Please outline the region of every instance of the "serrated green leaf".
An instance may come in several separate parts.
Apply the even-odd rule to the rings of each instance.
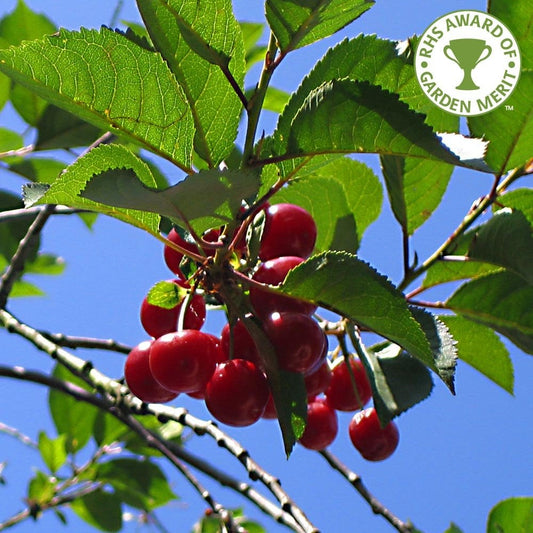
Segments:
[[[95,175],[105,175],[105,171],[119,169],[123,172],[129,172],[134,173],[136,181],[150,187],[156,187],[156,181],[149,168],[143,161],[125,147],[120,145],[101,145],[88,153],[67,168],[50,187],[30,184],[23,188],[26,207],[38,203],[52,203],[101,212],[117,218],[153,233],[158,233],[159,227],[159,217],[151,213],[145,213],[130,209],[117,209],[106,204],[93,202],[79,195]],[[113,187],[107,194],[112,195]]]
[[[234,219],[240,208],[242,199],[254,196],[259,188],[259,176],[253,171],[221,171],[213,169],[191,175],[172,187],[162,190],[149,189],[130,172],[118,170],[103,174],[90,180],[82,194],[83,197],[111,206],[147,211],[171,218],[179,225],[186,227],[189,223],[199,234],[208,229],[226,224]]]
[[[288,0],[267,0],[265,7],[267,21],[276,37],[278,45],[283,53],[305,46],[335,33],[357,19],[375,3],[373,0],[313,0],[305,2],[295,2]]]
[[[365,81],[380,86],[384,89],[398,94],[401,100],[408,104],[411,108],[427,116],[425,121],[441,132],[453,132],[458,131],[459,122],[458,117],[443,111],[431,102],[425,95],[419,85],[411,59],[400,51],[398,43],[369,35],[362,34],[354,39],[343,41],[329,50],[308,75],[294,94],[278,122],[277,133],[286,138],[290,130],[291,124],[310,93],[325,82],[335,79],[348,79]]]
[[[432,161],[394,156],[380,155],[381,166],[393,212],[400,225],[411,235],[428,219],[440,203],[448,185],[454,166],[449,164]]]
[[[465,317],[490,327],[507,337],[522,350],[533,355],[533,287],[521,277],[507,270],[489,274],[464,284],[447,300],[446,307]]]
[[[477,261],[468,261],[438,260],[429,267],[421,287],[427,288],[444,283],[471,278],[476,278],[488,273],[502,270],[499,266]],[[472,242],[475,237],[475,230],[470,230],[459,237],[455,242],[453,246],[446,251],[446,255],[455,255],[459,257],[465,257]]]
[[[514,375],[512,362],[507,349],[492,329],[460,316],[442,315],[438,317],[449,328],[450,332],[457,343],[458,357],[483,374],[511,394],[513,394]]]
[[[125,458],[121,459],[115,459],[98,465],[96,472],[95,480],[110,484],[119,498],[127,504],[145,511],[150,511],[167,503],[177,497],[170,488],[167,480],[160,468],[154,463],[147,460],[141,460]]]
[[[5,105],[9,100],[10,96],[11,84],[11,80],[4,74],[0,73],[0,110],[2,110]],[[2,48],[1,44],[0,48]]]
[[[58,434],[66,436],[66,448],[69,453],[73,453],[83,448],[91,438],[94,421],[97,411],[95,407],[86,403],[80,402],[69,396],[55,389],[51,389],[48,397],[50,412]],[[58,364],[53,371],[53,376],[57,378],[74,384],[86,390],[88,386],[80,379]]]
[[[138,143],[184,168],[189,168],[190,164],[194,131],[192,117],[183,92],[162,57],[137,45],[121,34],[104,28],[99,31],[83,29],[79,32],[61,31],[57,34],[40,41],[25,42],[18,47],[0,51],[0,69],[16,81],[57,106],[102,129],[109,129]]]
[[[45,99],[39,97],[36,93],[25,87],[19,84],[14,84],[11,89],[10,95],[10,99],[13,106],[23,120],[32,126],[37,126],[48,105]]]
[[[46,465],[52,473],[56,472],[63,466],[67,459],[66,444],[66,434],[60,435],[54,439],[49,438],[44,431],[40,431],[38,439],[38,445],[41,456]]]
[[[102,531],[111,532],[119,532],[122,528],[122,503],[119,497],[113,493],[99,489],[76,499],[69,504],[71,508],[79,517],[92,526]]]
[[[437,374],[448,387],[453,394],[455,394],[454,381],[457,358],[457,352],[456,343],[445,324],[434,315],[420,308],[411,307],[411,312],[422,328],[429,342],[433,356],[433,362],[429,365]]]
[[[151,287],[147,295],[147,300],[149,304],[168,309],[172,309],[182,302],[188,292],[186,289],[171,281],[160,281]]]
[[[38,132],[36,143],[36,150],[65,149],[81,146],[88,146],[94,142],[102,133],[100,129],[53,105],[48,105],[40,117],[36,125]]]
[[[533,529],[533,497],[513,497],[500,502],[492,508],[489,514],[487,525],[487,533],[504,533],[508,532],[523,533],[527,533]]]
[[[424,116],[410,110],[397,96],[367,82],[358,82],[344,79],[327,82],[310,93],[292,122],[291,128],[286,139],[280,136],[279,132],[274,132],[274,137],[278,142],[274,156],[283,159],[311,156],[327,153],[376,153],[397,155],[442,161],[456,165],[461,163],[458,157],[448,150],[431,128],[424,123]]]
[[[505,208],[496,212],[492,218],[478,228],[469,248],[468,256],[476,260],[487,262],[504,267],[523,277],[527,281],[533,285],[533,236],[532,227],[525,215],[519,211]]]
[[[364,364],[369,369],[368,373],[373,392],[374,405],[377,411],[381,424],[385,425],[392,419],[428,397],[433,389],[433,383],[431,375],[424,364],[403,351],[396,345],[388,344],[375,353],[371,350],[365,350]]]
[[[212,168],[221,162],[232,150],[243,105],[223,72],[230,72],[237,84],[241,87],[244,79],[245,67],[244,45],[240,28],[234,17],[230,0],[201,1],[191,0],[142,0],[137,4],[154,44],[165,59],[182,87],[192,113],[196,130],[194,141],[195,150]]]
[[[400,345],[411,354],[431,366],[433,362],[433,356],[427,339],[420,325],[413,317],[407,306],[404,296],[382,275],[365,262],[350,254],[338,252],[325,252],[309,259],[291,270],[279,290],[284,293],[313,302],[340,314]]]

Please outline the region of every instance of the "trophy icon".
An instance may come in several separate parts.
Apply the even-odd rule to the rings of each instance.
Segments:
[[[463,79],[456,89],[465,90],[475,90],[480,88],[474,82],[472,78],[472,72],[477,65],[482,61],[488,58],[491,54],[492,50],[490,46],[486,44],[484,40],[471,38],[453,39],[443,49],[444,55],[449,59],[453,61],[463,70],[464,74]]]

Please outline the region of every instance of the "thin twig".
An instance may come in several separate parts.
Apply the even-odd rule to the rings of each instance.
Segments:
[[[31,144],[26,146],[16,149],[0,152],[0,160],[9,157],[23,157],[33,152],[35,148],[35,144]]]
[[[127,354],[132,350],[131,346],[119,342],[112,339],[102,339],[85,337],[71,336],[60,333],[51,333],[43,331],[39,331],[42,335],[59,346],[74,349],[80,348],[104,350]]]
[[[8,435],[15,438],[23,444],[36,449],[38,448],[38,444],[34,441],[28,436],[24,434],[17,429],[0,422],[0,433]]]
[[[331,467],[338,472],[351,484],[370,506],[374,513],[382,516],[394,527],[401,533],[412,533],[413,527],[409,524],[404,522],[396,516],[371,494],[364,484],[360,476],[351,470],[345,465],[334,455],[325,449],[319,452],[326,460]]]
[[[28,208],[23,208],[4,211],[0,213],[0,223],[9,222],[21,218],[34,216],[46,209],[46,205],[41,205]],[[54,215],[67,215],[91,212],[89,211],[80,209],[76,209],[64,206],[55,206]]]

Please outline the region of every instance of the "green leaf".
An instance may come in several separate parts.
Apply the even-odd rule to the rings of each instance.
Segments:
[[[397,42],[381,39],[373,35],[362,34],[354,39],[346,40],[331,48],[327,52],[303,81],[297,91],[293,94],[289,103],[278,122],[277,131],[280,136],[287,137],[294,119],[310,93],[324,83],[334,79],[348,79],[364,81],[377,85],[388,91],[399,95],[400,100],[408,104],[410,108],[426,115],[425,121],[438,131],[457,132],[459,124],[458,117],[441,110],[426,97],[419,85],[411,57],[407,54],[401,53]]]
[[[0,128],[0,153],[18,149],[23,146],[23,140],[22,136],[15,132],[6,128]]]
[[[71,114],[53,105],[49,105],[40,117],[36,125],[38,132],[36,146],[36,150],[66,149],[81,146],[89,146],[102,134],[101,130]]]
[[[44,158],[26,158],[21,161],[11,164],[9,170],[24,177],[33,182],[50,183],[54,181],[65,168],[66,164],[63,162],[57,160]]]
[[[504,105],[499,106],[488,113],[468,118],[468,126],[473,136],[482,136],[485,140],[490,141],[486,156],[486,161],[496,174],[502,175],[508,170],[525,164],[531,157],[531,147],[533,143],[533,101],[530,97],[533,91],[533,71],[522,70],[519,81],[513,92],[506,101]]]
[[[267,48],[265,45],[259,45],[258,42],[261,38],[265,29],[265,25],[261,23],[239,21],[242,34],[245,53],[246,68],[248,71],[253,64],[264,59]]]
[[[119,532],[122,528],[122,503],[119,497],[115,494],[99,489],[96,490],[76,499],[70,503],[70,507],[79,517],[92,526],[102,531],[113,532]]]
[[[452,523],[451,522],[450,527],[443,533],[463,533],[463,532],[456,524]]]
[[[98,446],[102,447],[103,446],[118,442],[122,442],[127,434],[132,433],[126,426],[115,417],[103,411],[99,410],[95,416],[93,428],[93,437]]]
[[[496,212],[490,220],[478,228],[467,255],[473,259],[490,263],[504,267],[523,277],[527,281],[533,285],[533,227],[521,211],[505,208]]]
[[[457,352],[456,343],[445,324],[434,315],[419,308],[411,307],[411,312],[422,328],[429,342],[433,356],[433,362],[427,366],[433,369],[442,380],[448,387],[453,394],[455,394],[454,381],[457,357]]]
[[[286,53],[294,49],[302,47],[329,36],[340,30],[358,18],[374,4],[374,0],[312,0],[304,2],[296,2],[288,0],[266,0],[266,18],[275,36],[282,53]]]
[[[146,511],[150,511],[167,503],[177,497],[169,487],[167,479],[157,465],[147,460],[141,460],[125,458],[116,459],[97,465],[95,480],[110,484],[119,498],[130,506]]]
[[[363,163],[341,156],[307,174],[305,179],[297,179],[290,182],[288,187],[282,189],[274,196],[273,201],[283,201],[295,203],[310,211],[317,223],[318,231],[316,250],[321,251],[329,249],[355,252],[366,228],[377,218],[381,210],[383,195],[380,181],[370,168]]]
[[[493,330],[483,325],[479,324],[460,316],[442,315],[438,317],[448,328],[457,344],[458,357],[483,374],[488,378],[508,392],[513,395],[514,374],[512,362],[507,349]]]
[[[46,465],[52,473],[57,472],[65,463],[67,458],[66,445],[66,435],[60,435],[54,439],[49,438],[44,431],[39,432],[38,445],[41,456]]]
[[[146,230],[152,233],[158,233],[159,225],[159,217],[150,213],[145,213],[129,209],[118,209],[105,205],[96,203],[80,196],[80,194],[95,175],[105,176],[105,171],[119,168],[122,173],[129,172],[134,173],[136,181],[150,187],[156,186],[156,181],[149,168],[142,160],[126,148],[120,145],[102,145],[92,150],[67,168],[49,188],[47,186],[30,184],[23,188],[25,199],[27,207],[36,203],[51,203],[65,205],[76,208],[87,209],[107,214]],[[111,177],[108,194],[110,198],[114,192]]]
[[[26,263],[25,268],[25,272],[29,274],[54,275],[59,275],[63,273],[65,268],[65,261],[60,257],[50,254],[38,254],[33,261]]]
[[[107,129],[124,136],[184,168],[189,169],[194,131],[192,117],[183,92],[162,57],[137,45],[121,34],[104,28],[99,31],[83,29],[79,32],[61,31],[57,34],[40,41],[25,42],[18,47],[0,51],[0,69],[16,81],[57,106],[102,129]]]
[[[487,533],[529,533],[533,528],[533,497],[513,497],[500,502],[492,508],[489,514],[487,525]]]
[[[153,42],[167,62],[182,87],[193,117],[196,130],[194,141],[195,150],[211,167],[215,166],[231,152],[236,135],[242,107],[241,102],[225,75],[230,73],[239,87],[243,84],[245,69],[244,45],[240,28],[234,17],[230,0],[184,0],[145,0],[136,2]]]
[[[21,85],[16,84],[11,87],[10,99],[13,106],[23,120],[32,126],[37,126],[48,105],[45,99],[39,97],[36,93]]]
[[[181,303],[188,293],[188,290],[171,281],[161,281],[152,286],[147,295],[147,300],[149,304],[168,309],[172,309]]]
[[[522,189],[516,189],[505,194],[499,197],[497,204],[498,204],[497,208],[503,206],[518,210],[526,217],[532,227],[533,227],[533,189],[520,188]]]
[[[508,271],[503,271],[489,274],[464,284],[447,300],[446,307],[465,317],[490,327],[507,337],[522,350],[533,355],[533,286],[525,281],[522,277]]]
[[[28,297],[43,296],[46,294],[35,285],[31,283],[24,280],[17,280],[14,285],[12,290],[10,293],[10,297],[16,298],[19,297]]]
[[[273,136],[280,142],[275,148],[275,156],[282,158],[292,158],[330,153],[374,153],[400,155],[447,162],[455,165],[461,164],[459,158],[447,149],[431,128],[424,123],[424,116],[410,110],[397,96],[367,82],[358,82],[344,79],[327,82],[310,93],[294,119],[286,141],[277,131]]]
[[[10,96],[11,84],[11,80],[5,75],[0,73],[0,110],[2,110],[5,105],[9,100]],[[2,47],[0,44],[0,48]]]
[[[290,95],[284,91],[271,86],[268,86],[266,94],[263,103],[263,109],[274,112],[278,114],[282,112],[289,99]]]
[[[212,169],[191,175],[172,187],[162,190],[149,189],[130,172],[121,170],[114,171],[97,176],[91,179],[83,192],[82,197],[111,206],[152,212],[172,219],[179,225],[186,227],[188,223],[200,234],[207,229],[226,224],[234,219],[241,206],[241,200],[255,195],[259,187],[259,176],[252,170],[237,171]]]
[[[428,397],[433,389],[433,383],[431,375],[424,364],[403,351],[398,346],[388,343],[375,352],[371,350],[366,350],[364,361],[373,391],[374,404],[381,422],[384,426],[392,419]]]
[[[462,261],[442,260],[437,260],[428,270],[421,287],[428,288],[444,283],[471,278],[476,278],[488,273],[502,270],[498,266],[478,261],[470,261],[466,260]],[[446,250],[446,255],[456,255],[460,257],[465,257],[472,242],[476,234],[476,230],[471,230],[458,237],[453,246]]]
[[[38,470],[33,478],[30,480],[28,488],[28,499],[30,503],[39,504],[39,505],[48,503],[55,495],[57,480]]]
[[[69,453],[74,453],[84,447],[90,439],[97,410],[94,406],[76,400],[72,397],[65,394],[55,389],[51,389],[49,393],[49,404],[50,412],[58,434],[66,436],[66,448]],[[86,390],[88,386],[80,379],[58,364],[53,371],[54,377],[71,383]]]
[[[425,160],[395,156],[380,155],[381,166],[393,212],[396,218],[404,230],[410,235],[425,222],[439,205],[446,190],[454,167],[448,164]]]
[[[290,271],[279,291],[284,293],[313,302],[320,306],[334,311],[379,334],[401,346],[412,355],[420,359],[429,366],[433,366],[433,357],[428,340],[420,325],[413,317],[402,294],[382,275],[365,262],[350,254],[339,252],[325,252],[309,259]]]

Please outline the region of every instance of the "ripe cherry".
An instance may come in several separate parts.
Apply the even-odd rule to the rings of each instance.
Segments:
[[[260,259],[264,261],[281,256],[297,256],[305,259],[311,255],[315,245],[317,234],[317,229],[313,218],[306,210],[294,204],[281,203],[267,207],[265,212],[266,216],[265,225],[259,252]]]
[[[315,396],[324,392],[328,387],[331,381],[332,375],[331,369],[327,360],[324,360],[317,369],[314,370],[305,376],[305,383],[307,395],[308,397]]]
[[[154,378],[150,369],[149,362],[149,356],[153,342],[154,341],[148,340],[140,343],[130,351],[126,359],[124,370],[126,383],[133,394],[142,401],[148,403],[164,403],[172,400],[177,397],[177,393],[170,391],[160,385]]]
[[[271,293],[253,285],[250,289],[250,299],[256,315],[261,318],[265,318],[274,312],[297,312],[312,315],[318,306],[311,303],[286,296]],[[253,280],[266,284],[276,286],[281,284],[289,271],[301,263],[304,260],[295,256],[283,256],[262,263],[252,277]]]
[[[231,354],[230,345],[230,340],[231,334],[229,324],[226,323],[221,332],[221,347],[227,359],[231,359],[236,358],[249,360],[261,368],[264,367],[255,343],[253,339],[241,320],[239,318],[233,327],[233,351]]]
[[[307,423],[303,434],[299,440],[300,444],[309,449],[316,450],[323,450],[333,442],[338,432],[338,422],[336,412],[322,399],[316,399],[308,404],[307,413]]]
[[[259,419],[263,413],[269,397],[269,389],[266,377],[260,369],[251,362],[243,359],[233,359],[217,365],[216,369],[206,387],[205,400],[209,412],[218,420],[228,425],[238,427],[251,425]]]
[[[366,374],[363,366],[360,360],[352,357],[350,360],[350,364],[355,380],[355,391],[349,371],[344,359],[333,367],[331,380],[325,394],[328,404],[334,409],[342,411],[352,411],[361,409],[368,403],[372,396],[371,386]]]
[[[268,400],[263,413],[262,416],[263,419],[277,419],[277,412],[274,401],[273,395],[270,392]]]
[[[373,407],[362,410],[355,414],[349,424],[349,436],[354,446],[361,454],[366,459],[370,461],[380,461],[390,457],[397,447],[399,442],[399,432],[396,424],[392,421],[388,423],[385,427],[381,427],[377,413]]]
[[[177,330],[180,311],[185,300],[173,308],[168,309],[148,303],[146,296],[141,304],[140,315],[140,319],[143,327],[148,334],[155,338],[157,338],[167,333],[173,332]],[[206,312],[205,302],[200,294],[195,293],[189,301],[185,314],[184,320],[183,329],[200,329],[205,322]],[[189,287],[187,283],[181,280],[174,279],[167,281],[175,283],[182,287],[187,288]]]
[[[316,321],[308,315],[300,313],[274,313],[263,322],[264,330],[275,350],[280,368],[288,371],[305,373],[317,365],[324,353],[324,346],[327,341],[324,333]]]
[[[177,251],[165,244],[164,251],[164,259],[167,266],[172,272],[182,279],[186,279],[180,267],[180,264],[184,256],[183,253]],[[195,244],[187,241],[183,238],[180,235],[173,227],[168,234],[167,239],[184,249],[197,254],[199,253],[198,248]]]
[[[215,370],[216,364],[221,358],[219,345],[213,339],[212,335],[195,330],[185,330],[178,332],[168,333],[155,340],[152,347],[149,360],[151,372],[156,380],[162,386],[172,391],[188,393],[203,390]]]

